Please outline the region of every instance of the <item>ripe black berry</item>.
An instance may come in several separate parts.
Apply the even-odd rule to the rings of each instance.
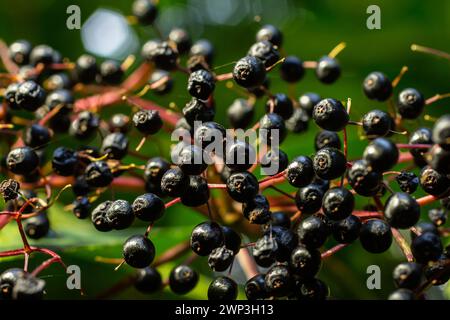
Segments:
[[[310,117],[312,116],[314,106],[320,102],[321,100],[321,96],[316,93],[309,92],[300,96],[298,100],[301,109],[305,110]]]
[[[422,94],[417,90],[413,88],[409,88],[402,90],[399,94],[397,104],[397,109],[402,118],[409,119],[415,119],[419,117],[423,110],[425,105],[425,100]]]
[[[349,116],[347,112],[342,104],[339,100],[328,98],[329,99],[324,99],[314,106],[313,110],[312,117],[317,125],[323,129],[331,131],[339,131],[343,129],[347,124],[349,120]]]
[[[163,193],[169,196],[174,197],[178,197],[184,194],[187,189],[189,185],[189,176],[185,175],[180,168],[176,167],[177,168],[170,169],[165,172],[161,179],[161,189]]]
[[[162,279],[160,274],[157,269],[151,267],[147,267],[138,270],[135,280],[134,285],[136,289],[144,293],[154,293],[162,288]]]
[[[267,298],[268,296],[267,290],[265,284],[265,275],[263,274],[257,274],[257,275],[247,280],[247,281],[244,288],[246,296],[248,300],[261,300]]]
[[[276,48],[271,42],[267,41],[263,40],[265,41],[259,41],[252,45],[247,54],[248,56],[252,56],[258,58],[264,63],[265,67],[269,67],[276,63],[280,58],[280,54]]]
[[[50,229],[50,223],[46,213],[44,212],[41,213],[26,220],[24,224],[24,229],[27,236],[32,239],[39,239],[46,236],[48,233]]]
[[[316,249],[309,249],[302,244],[293,250],[290,258],[289,265],[294,273],[303,279],[308,278],[313,278],[318,272],[321,266],[321,256],[320,252]]]
[[[254,198],[250,199],[246,199],[246,200],[242,205],[242,211],[244,216],[250,223],[259,224],[263,224],[267,223],[270,219],[269,203],[266,197],[262,195],[258,194]]]
[[[91,220],[95,228],[99,231],[105,232],[108,231],[112,230],[112,226],[110,225],[109,221],[106,217],[106,213],[113,202],[108,200],[99,204],[92,212],[91,216]]]
[[[428,128],[419,128],[410,135],[409,144],[433,144],[432,135],[432,131]],[[409,150],[414,157],[414,161],[418,166],[422,167],[428,164],[426,160],[424,156],[429,150],[429,148],[414,148]]]
[[[95,57],[88,54],[83,54],[77,59],[76,64],[74,71],[76,80],[80,82],[85,84],[94,82],[98,73],[98,68],[97,63]]]
[[[197,56],[201,56],[207,64],[211,64],[214,56],[214,48],[212,44],[209,40],[204,39],[200,39],[195,42],[191,47],[189,53],[190,57]]]
[[[201,256],[206,256],[210,254],[214,249],[222,245],[224,241],[224,238],[221,227],[217,223],[208,221],[198,224],[193,230],[191,234],[190,241],[191,249],[197,254]]]
[[[329,232],[329,228],[324,220],[317,216],[310,216],[301,221],[298,226],[297,231],[299,242],[309,248],[318,248],[322,246],[325,242],[328,236]]]
[[[276,145],[284,140],[286,136],[286,128],[285,123],[282,117],[275,113],[266,113],[260,120],[260,125],[259,136],[262,142],[270,146],[272,144]]]
[[[194,133],[194,138],[195,144],[199,146],[203,149],[205,149],[213,143],[220,143],[222,146],[226,136],[226,132],[225,128],[221,125],[215,122],[206,122],[198,126]],[[223,151],[218,148],[214,148],[214,153],[218,156],[223,156]]]
[[[164,203],[159,197],[154,194],[150,193],[146,193],[137,197],[132,204],[131,208],[135,216],[139,219],[145,221],[153,221],[157,220],[163,216],[165,209]]]
[[[36,111],[39,107],[43,105],[45,100],[45,92],[43,88],[33,80],[29,80],[20,84],[16,91],[15,98],[15,103],[18,107],[32,112]]]
[[[414,290],[421,284],[422,276],[422,266],[414,262],[403,262],[396,266],[393,272],[393,277],[395,285],[399,288],[404,288]]]
[[[156,184],[160,184],[163,176],[170,168],[170,163],[165,159],[161,157],[153,157],[148,160],[145,166],[144,174],[144,178],[148,181],[150,181]]]
[[[177,67],[178,59],[178,53],[175,48],[173,48],[171,44],[165,41],[158,41],[150,40],[143,45],[141,53],[145,60],[153,62],[158,69],[169,71],[173,70]]]
[[[341,176],[345,173],[346,167],[347,162],[344,154],[339,150],[334,148],[326,147],[317,151],[313,159],[313,167],[316,175],[322,179],[331,180],[337,178]]]
[[[158,111],[152,110],[140,110],[134,114],[132,120],[135,127],[142,133],[146,135],[156,134],[163,126],[163,122],[160,116]]]
[[[208,122],[214,120],[215,112],[214,108],[209,106],[204,102],[196,98],[192,98],[185,106],[182,111],[185,118],[189,125],[193,126],[195,121]]]
[[[328,190],[324,195],[322,201],[322,208],[324,213],[329,219],[334,220],[340,220],[344,219],[349,216],[352,212],[354,207],[355,202],[354,197],[352,193],[346,189],[342,187],[336,187]]]
[[[209,190],[208,183],[204,177],[198,176],[189,176],[189,183],[186,190],[181,196],[181,201],[185,206],[192,207],[197,207],[207,203],[209,198]]]
[[[371,165],[367,161],[363,160],[358,160],[352,163],[352,167],[348,169],[347,174],[347,178],[349,183],[356,192],[361,195],[366,196],[372,196],[377,193],[382,179],[382,175],[377,171],[373,170]]]
[[[19,278],[20,277],[25,273],[23,269],[15,268],[11,268],[4,271],[0,274],[0,296],[2,300],[11,300],[12,298],[13,289]]]
[[[430,167],[426,166],[421,170],[419,178],[420,180],[420,185],[425,192],[432,195],[439,196],[445,194],[448,190],[450,186],[448,177],[435,170]]]
[[[241,242],[241,238],[239,234],[231,228],[227,226],[222,226],[222,231],[224,238],[224,244],[226,248],[232,251],[235,256],[240,250]]]
[[[370,219],[363,224],[360,233],[360,240],[361,244],[365,250],[371,253],[381,253],[389,249],[392,243],[392,234],[390,226],[382,220],[378,219]]]
[[[246,88],[250,88],[262,85],[264,81],[266,76],[266,72],[264,64],[261,60],[255,57],[251,56],[246,56],[238,61],[235,66],[233,70],[233,77],[237,84],[241,86]]]
[[[438,234],[438,230],[436,226],[432,223],[425,221],[421,221],[415,225],[416,232],[419,234],[424,234],[422,233],[430,232],[436,234]],[[411,239],[414,240],[417,236],[415,232],[411,231]]]
[[[189,77],[188,82],[187,89],[190,95],[198,99],[205,100],[211,95],[215,88],[215,80],[213,76],[208,70],[201,69],[191,73]]]
[[[38,124],[34,124],[32,125],[26,129],[25,134],[24,141],[26,145],[36,149],[40,149],[46,146],[50,140],[52,136],[52,134],[50,130],[46,127],[42,126]]]
[[[246,142],[237,140],[232,142],[227,142],[225,152],[225,165],[233,171],[244,171],[249,169],[256,161],[256,152],[253,146]]]
[[[432,140],[436,143],[442,145],[440,146],[447,150],[450,148],[450,115],[443,115],[436,121],[433,127],[432,136]]]
[[[362,224],[359,218],[353,215],[351,215],[346,218],[337,222],[333,223],[332,228],[332,233],[335,240],[340,243],[350,243],[356,240],[359,236]]]
[[[85,219],[90,213],[91,204],[90,203],[88,197],[78,197],[72,202],[73,207],[72,211],[74,214],[78,219]]]
[[[392,227],[396,228],[405,229],[409,228],[413,226],[418,222],[420,215],[420,207],[416,200],[406,193],[402,192],[398,192],[389,197],[385,205],[384,211],[384,215],[387,221]]]
[[[263,172],[267,175],[272,175],[277,174],[283,171],[287,168],[289,162],[287,154],[283,151],[276,148],[272,149],[263,156],[260,161],[261,163],[261,168]]]
[[[248,103],[247,99],[236,99],[230,106],[227,110],[227,117],[230,124],[234,129],[240,128],[244,129],[251,123],[254,113],[254,107]]]
[[[63,176],[70,176],[74,174],[76,166],[78,162],[77,156],[76,152],[68,148],[64,147],[59,147],[54,150],[53,154],[52,163],[52,167],[56,174]]]
[[[129,143],[126,135],[120,132],[113,132],[104,137],[102,143],[101,152],[108,155],[109,158],[119,160],[125,157],[128,151],[128,147]]]
[[[277,212],[272,212],[271,217],[271,222],[272,226],[277,226],[282,227],[288,229],[290,229],[291,225],[291,221],[289,217],[286,213],[279,211],[275,211]]]
[[[447,283],[450,278],[450,272],[448,268],[448,260],[449,256],[444,254],[437,260],[438,261],[430,262],[424,267],[424,273],[427,280],[432,282],[433,286],[439,286]]]
[[[25,146],[26,147],[21,147],[13,149],[9,152],[6,158],[6,163],[8,170],[15,174],[24,175],[31,173],[37,168],[39,164],[39,160],[38,156],[34,150],[29,147]]]
[[[242,203],[246,201],[255,197],[259,190],[259,186],[258,181],[252,173],[244,171],[245,172],[240,172],[231,174],[226,183],[228,193],[234,200]]]
[[[48,65],[55,62],[56,53],[54,49],[47,45],[37,45],[31,50],[30,57],[30,65],[35,66],[41,63],[45,65]]]
[[[303,66],[303,62],[297,57],[295,56],[290,56],[286,57],[282,64],[280,68],[280,71],[282,79],[290,83],[296,82],[300,80],[303,76],[305,72],[305,70]]]
[[[434,225],[439,226],[440,226],[446,223],[447,219],[447,213],[444,209],[440,208],[434,208],[428,211],[428,216]]]
[[[297,191],[295,198],[295,202],[298,209],[304,214],[311,214],[317,212],[321,208],[324,191],[316,184],[313,183],[301,188]]]
[[[134,219],[133,211],[128,201],[119,199],[113,202],[109,207],[106,212],[105,218],[107,219],[108,223],[113,229],[120,230],[128,228],[132,223]]]
[[[100,66],[99,74],[100,82],[107,84],[118,84],[121,82],[124,72],[119,62],[114,60],[107,60],[103,62],[102,62]]]
[[[211,269],[216,272],[220,272],[224,271],[228,268],[229,268],[233,261],[234,257],[233,251],[232,251],[225,246],[221,246],[212,250],[208,257],[208,264]]]
[[[293,112],[293,104],[290,98],[285,94],[281,93],[276,93],[278,94],[275,94],[267,101],[266,106],[266,111],[267,113],[271,112],[275,113],[279,115],[285,120],[289,119],[292,116]]]
[[[16,64],[21,66],[23,65],[27,65],[29,61],[30,54],[32,49],[32,45],[28,41],[24,40],[18,40],[12,43],[11,43],[8,49],[9,56],[11,60],[13,60]]]
[[[340,66],[336,59],[327,56],[323,56],[325,57],[320,58],[317,64],[315,71],[316,76],[321,83],[329,84],[333,83],[340,77],[341,71]]]
[[[205,151],[196,145],[188,145],[181,150],[177,163],[179,167],[185,174],[190,175],[198,175],[205,171],[209,163],[211,163],[211,159]]]
[[[184,29],[180,28],[173,28],[170,32],[168,36],[168,39],[174,43],[175,43],[177,50],[180,54],[184,54],[188,52],[189,52],[192,43],[191,40],[189,33]]]
[[[198,282],[198,277],[199,279],[198,273],[189,266],[185,265],[180,265],[173,269],[170,274],[169,279],[169,285],[172,291],[177,294],[186,294],[194,288]]]
[[[150,265],[154,259],[155,255],[155,248],[151,240],[146,237],[142,235],[135,235],[128,238],[125,242],[123,246],[123,256],[127,264],[135,268],[144,268]]]
[[[297,245],[298,243],[297,235],[290,229],[279,226],[273,226],[267,229],[265,234],[270,237],[271,237],[276,241],[277,245],[275,252],[275,259],[280,262],[284,262],[289,260],[291,253]]]
[[[432,148],[430,153],[429,156],[429,163],[432,168],[439,172],[443,174],[450,174],[450,150],[446,150],[439,145],[437,145]]]
[[[138,22],[143,25],[149,25],[153,23],[157,16],[158,12],[158,11],[157,7],[153,1],[149,0],[135,0],[133,3],[132,7],[132,11],[133,15],[137,18]]]
[[[415,192],[419,184],[419,178],[412,172],[402,171],[396,178],[396,180],[399,185],[400,189],[404,192],[411,194]]]
[[[399,153],[398,149],[394,143],[389,140],[385,138],[377,138],[370,143],[365,149],[363,155],[363,159],[367,161],[372,167],[376,171],[384,171],[389,169],[393,167],[397,162],[399,157]]]
[[[439,259],[443,251],[443,248],[440,237],[436,234],[431,232],[425,232],[418,236],[413,240],[411,244],[411,248],[413,255],[417,262],[425,264],[431,261],[435,261]]]
[[[392,118],[386,112],[379,110],[375,109],[370,111],[363,116],[362,121],[362,125],[366,135],[368,138],[381,137],[387,135],[391,128],[391,124]]]
[[[291,162],[287,168],[287,172],[286,173],[288,182],[295,187],[303,187],[309,184],[312,180],[314,176],[313,163],[311,159],[307,156],[298,156]]]
[[[87,111],[82,111],[84,112],[79,113],[75,120],[71,124],[69,131],[70,134],[78,139],[88,139],[92,137],[96,132],[99,127],[100,121],[99,116],[91,112]]]
[[[386,75],[380,72],[371,72],[365,79],[363,83],[363,90],[365,94],[368,98],[372,100],[385,101],[391,96],[392,92],[392,85],[390,80],[386,76]]]
[[[326,147],[341,149],[341,142],[337,133],[332,131],[324,130],[322,130],[316,134],[315,141],[315,147],[316,151]]]
[[[97,188],[102,187],[106,187],[111,183],[113,179],[113,175],[109,167],[106,162],[102,161],[96,161],[89,164],[86,168],[84,173],[87,184],[91,187]]]
[[[308,128],[309,120],[309,116],[305,110],[301,108],[295,108],[292,115],[289,119],[287,119],[285,123],[288,130],[294,133],[298,133],[305,132]]]
[[[46,285],[45,281],[36,277],[29,273],[25,272],[24,273],[20,273],[16,280],[15,284],[12,291],[12,298],[15,300],[41,300],[43,297],[45,286]]]
[[[283,36],[280,30],[276,27],[268,24],[260,28],[256,35],[256,40],[258,41],[262,41],[266,40],[279,47],[281,47],[283,39]]]
[[[16,102],[16,93],[20,85],[20,83],[12,83],[6,87],[4,94],[4,101],[8,104],[6,105],[12,109],[19,109],[19,107]]]
[[[265,282],[268,293],[276,297],[280,297],[288,295],[292,288],[293,280],[289,270],[286,266],[282,265],[275,265],[270,268],[267,272],[265,276]]]
[[[236,300],[238,292],[238,288],[236,282],[228,277],[220,276],[212,281],[212,282],[209,286],[207,294],[208,296],[208,300]]]

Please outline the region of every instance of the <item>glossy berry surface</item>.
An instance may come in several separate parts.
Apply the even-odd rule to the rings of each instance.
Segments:
[[[391,96],[392,92],[392,82],[388,79],[386,75],[381,72],[372,72],[364,79],[363,86],[363,90],[365,94],[368,98],[372,100],[385,101]]]
[[[304,75],[305,71],[303,65],[303,63],[298,57],[294,56],[287,56],[281,65],[280,70],[281,75],[282,79],[288,82],[293,83],[299,81]]]
[[[384,171],[389,169],[393,167],[397,163],[399,155],[398,149],[394,143],[388,139],[384,138],[377,138],[368,145],[364,151],[363,155],[363,159],[367,161],[375,171]]]
[[[341,74],[341,69],[339,64],[336,59],[327,56],[323,56],[325,57],[320,58],[318,62],[317,66],[315,70],[316,78],[323,83],[327,84],[331,84],[335,82],[339,78]]]
[[[245,88],[250,88],[262,85],[264,81],[266,76],[266,72],[264,64],[261,60],[253,56],[246,56],[238,61],[235,66],[233,70],[233,77],[237,84]]]
[[[6,160],[6,164],[8,169],[13,173],[23,175],[33,172],[38,166],[39,160],[38,156],[34,150],[29,147],[20,147],[11,150],[8,154]]]
[[[386,112],[376,109],[365,114],[362,119],[362,123],[365,134],[369,137],[378,137],[387,135],[391,127],[391,123],[392,119]]]
[[[233,173],[228,179],[226,184],[228,193],[234,200],[242,203],[246,201],[255,197],[259,189],[259,185],[257,180],[255,176],[248,172],[241,172],[237,173]]]
[[[393,272],[393,277],[395,284],[398,288],[404,288],[412,290],[416,289],[421,283],[422,277],[422,267],[420,264],[413,262],[403,262],[396,266]]]
[[[163,122],[160,116],[158,111],[152,110],[140,110],[134,114],[132,119],[133,123],[137,130],[146,135],[153,134],[157,133],[163,126]]]
[[[313,158],[313,167],[316,175],[322,179],[331,180],[342,176],[345,172],[347,166],[347,162],[344,154],[339,150],[334,148],[326,147],[317,151]]]
[[[175,293],[180,295],[185,294],[192,290],[197,284],[199,279],[199,276],[197,272],[189,266],[185,265],[181,265],[174,268],[171,272],[169,278],[169,285],[171,290]]]
[[[144,293],[153,293],[158,291],[162,286],[162,278],[159,272],[155,268],[149,267],[137,270],[137,273],[134,285],[137,290]]]
[[[414,193],[419,185],[419,178],[412,172],[402,171],[396,178],[396,180],[399,186],[402,191],[410,194]]]
[[[389,249],[392,243],[392,233],[390,227],[387,223],[382,220],[378,219],[370,219],[362,225],[360,233],[360,241],[363,248],[367,251],[371,253],[381,253]]]
[[[123,246],[123,256],[126,263],[132,267],[137,268],[145,268],[151,264],[155,256],[155,248],[151,240],[141,235],[136,235],[128,238],[125,242]]]
[[[211,95],[215,88],[215,80],[213,76],[210,72],[206,70],[201,69],[191,73],[188,80],[187,90],[190,94],[192,96],[198,99],[205,100]]]
[[[208,300],[236,300],[238,292],[238,287],[236,282],[228,277],[222,276],[213,280],[209,286],[207,294],[208,296]]]
[[[169,169],[165,172],[161,178],[161,189],[163,193],[167,195],[172,197],[176,197],[180,196],[185,193],[188,188],[189,184],[189,177],[185,174],[184,174],[182,170],[178,168]]]
[[[265,67],[269,67],[275,64],[280,58],[280,54],[278,51],[276,46],[267,40],[262,40],[264,41],[259,41],[252,45],[248,51],[247,55],[255,57],[259,59],[264,63]]]
[[[314,106],[312,117],[317,125],[323,129],[331,131],[339,131],[343,129],[347,124],[349,120],[349,116],[347,112],[341,102],[335,99],[329,98],[328,99],[324,99]]]
[[[434,261],[438,260],[441,255],[443,251],[443,247],[440,239],[438,235],[434,233],[430,232],[424,232],[413,240],[411,244],[411,250],[417,262],[422,263],[427,263],[430,261]]]
[[[165,209],[164,202],[159,197],[154,194],[150,193],[146,193],[137,197],[133,202],[131,207],[134,214],[138,219],[145,221],[154,221],[159,219],[163,216]]]
[[[323,190],[318,185],[314,184],[310,184],[306,186],[299,189],[296,194],[295,198],[296,206],[302,213],[307,214],[311,214],[317,212],[321,208],[323,196]]]
[[[267,101],[266,106],[266,111],[267,113],[271,112],[275,113],[279,115],[285,120],[289,119],[292,115],[294,110],[292,101],[290,99],[287,95],[281,93],[277,93]]]
[[[242,205],[242,211],[244,216],[250,223],[257,224],[263,224],[268,223],[271,217],[269,210],[270,206],[267,198],[262,195],[258,194],[253,198],[247,199]]]
[[[268,295],[265,284],[265,275],[263,274],[258,274],[253,277],[247,280],[247,281],[244,288],[246,296],[248,300],[260,300],[264,299],[268,297]]]
[[[309,184],[312,180],[314,176],[313,162],[310,157],[304,156],[299,156],[293,160],[288,166],[286,176],[287,174],[287,179],[290,184],[295,187],[303,187]]]
[[[114,229],[118,230],[122,230],[127,228],[131,225],[134,220],[133,212],[131,206],[128,201],[119,199],[111,203],[106,212],[105,217],[109,225]]]
[[[217,223],[213,222],[205,222],[198,225],[193,229],[190,239],[190,244],[192,251],[201,256],[205,256],[210,254],[214,249],[222,245],[224,241],[223,233],[221,227]]]
[[[265,281],[266,287],[269,293],[274,296],[279,297],[287,295],[291,289],[293,282],[293,280],[288,268],[283,265],[275,265],[268,270],[265,276]]]
[[[309,248],[318,248],[322,246],[325,242],[327,238],[329,233],[329,229],[327,225],[324,220],[317,216],[310,216],[301,221],[297,228],[297,231],[299,242]]]
[[[417,90],[413,88],[408,88],[403,90],[399,94],[397,104],[397,109],[399,113],[403,118],[408,119],[415,119],[419,117],[423,110],[425,105],[425,100],[422,94]]]
[[[189,179],[187,187],[185,191],[181,196],[181,202],[185,205],[189,207],[196,207],[201,205],[206,204],[210,196],[209,188],[206,179],[200,176],[193,175],[188,177]]]
[[[43,88],[39,84],[32,80],[28,80],[20,84],[16,91],[15,98],[15,103],[18,107],[28,111],[35,111],[44,103],[45,99],[45,92]]]
[[[290,259],[289,264],[291,268],[295,274],[303,279],[313,278],[319,270],[321,265],[321,257],[320,252],[316,249],[308,249],[307,247],[300,245],[292,251]]]
[[[315,150],[317,151],[323,148],[328,147],[332,148],[341,149],[342,144],[338,135],[336,132],[326,130],[322,130],[316,134],[314,142]]]
[[[111,183],[113,179],[113,175],[109,167],[106,162],[102,161],[97,161],[89,164],[86,168],[84,173],[87,184],[92,187],[106,187]]]
[[[322,208],[324,213],[329,219],[334,220],[340,220],[344,219],[349,216],[352,212],[354,208],[355,203],[353,194],[345,188],[340,187],[336,187],[328,190],[324,195],[322,201]]]
[[[332,224],[332,234],[335,240],[340,243],[351,243],[357,239],[358,239],[361,229],[362,224],[359,218],[353,215],[351,215]]]
[[[396,228],[405,229],[409,228],[413,226],[418,222],[420,215],[420,207],[416,200],[406,193],[402,192],[398,192],[389,197],[385,205],[384,211],[384,215],[387,221],[392,227]]]
[[[267,24],[260,28],[256,34],[256,40],[259,41],[268,41],[275,45],[276,46],[281,47],[283,40],[283,35],[282,33],[276,26]]]

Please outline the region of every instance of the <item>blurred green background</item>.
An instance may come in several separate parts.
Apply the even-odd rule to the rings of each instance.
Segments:
[[[338,56],[343,72],[342,77],[332,86],[319,83],[311,69],[293,89],[296,96],[308,91],[317,92],[323,96],[345,100],[352,97],[351,119],[357,120],[367,111],[374,108],[387,109],[386,104],[370,101],[363,96],[361,82],[370,71],[384,71],[392,80],[404,64],[409,68],[395,92],[407,87],[416,87],[427,97],[450,91],[449,61],[410,51],[410,44],[415,43],[450,52],[450,1],[401,0],[395,1],[359,1],[229,0],[201,0],[177,1],[161,0],[159,6],[161,15],[157,22],[163,33],[180,24],[189,29],[194,39],[207,38],[214,44],[216,53],[214,63],[217,73],[232,71],[232,62],[245,55],[254,40],[255,34],[261,24],[272,23],[280,27],[285,37],[283,53],[297,55],[304,60],[314,60],[326,54],[339,42],[345,41],[348,47]],[[94,257],[120,258],[122,241],[129,235],[143,232],[145,225],[137,223],[130,229],[123,232],[114,231],[106,234],[96,232],[89,221],[79,221],[69,212],[63,210],[63,206],[71,202],[71,195],[68,191],[59,204],[50,210],[52,229],[51,237],[33,242],[40,246],[48,246],[60,251],[66,263],[80,265],[82,272],[82,284],[87,298],[93,298],[131,273],[131,268],[124,266],[114,273],[114,265],[96,262]],[[66,57],[73,60],[84,52],[79,30],[66,29],[66,7],[73,4],[80,5],[82,23],[99,7],[110,8],[129,16],[132,1],[14,0],[0,0],[0,37],[8,43],[21,38],[29,39],[33,44],[47,43],[57,49]],[[393,289],[391,274],[394,267],[403,257],[394,243],[387,253],[379,255],[367,254],[357,242],[325,261],[319,276],[330,286],[332,299],[373,299],[386,298]],[[173,245],[188,238],[193,226],[204,218],[191,210],[178,205],[168,210],[164,218],[158,222],[151,236],[159,253]],[[206,259],[199,259],[193,264],[201,273],[200,285],[191,293],[182,297],[175,296],[167,290],[151,296],[142,295],[132,288],[122,290],[112,298],[141,298],[164,299],[178,298],[205,299],[207,287],[212,277],[207,267]],[[47,282],[47,298],[82,298],[78,291],[68,291],[65,286],[66,275],[56,266],[42,273]],[[313,154],[313,137],[318,128],[311,122],[309,133],[289,136],[282,146],[291,158],[298,154]],[[185,75],[178,73],[175,77],[175,91],[168,97],[145,96],[165,106],[172,102],[181,108],[188,100]],[[225,110],[239,94],[226,88],[223,83],[219,83],[215,93],[217,108],[216,121],[226,125]],[[167,134],[160,133],[142,149],[142,154],[153,156],[162,150],[168,158],[169,144]],[[0,250],[6,250],[21,246],[15,224],[0,231]],[[380,265],[382,273],[382,290],[368,290],[366,286],[366,268],[373,264]],[[366,7],[375,3],[381,7],[381,30],[367,30],[366,25]],[[357,128],[351,128],[349,135],[349,158],[358,158],[367,142],[360,139]],[[270,75],[272,81],[271,92],[288,92],[288,87],[280,79],[278,71],[274,70]],[[427,108],[425,113],[436,116],[448,111],[449,101],[442,100]],[[157,35],[150,27],[133,26],[141,43]],[[21,259],[1,260],[0,269],[23,264]],[[421,119],[406,124],[407,128],[414,128],[418,125],[432,126],[432,122]],[[124,194],[116,192],[114,196],[132,200],[138,194]],[[177,262],[159,268],[164,277]],[[440,298],[443,292],[435,288],[429,292],[431,297]],[[238,280],[244,280],[241,272],[237,266],[234,273]],[[73,143],[70,139],[62,139],[54,145]],[[125,111],[130,109],[119,106],[108,112]],[[32,267],[41,261],[38,255],[31,260]],[[138,135],[134,134],[131,146],[137,144]],[[264,101],[258,101],[258,107],[260,116]],[[398,142],[406,142],[407,137],[397,136]],[[255,15],[261,16],[261,22],[255,22]],[[91,142],[99,146],[99,138]],[[360,206],[369,200],[361,199]],[[326,247],[335,245],[330,240]],[[425,220],[427,208],[422,213]],[[131,158],[125,161],[139,161]],[[424,194],[418,191],[417,196]]]

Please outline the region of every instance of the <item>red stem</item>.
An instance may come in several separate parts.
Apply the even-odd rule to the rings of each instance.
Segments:
[[[321,254],[322,259],[324,259],[331,256],[332,255],[337,252],[349,245],[350,244],[339,244],[329,249]]]

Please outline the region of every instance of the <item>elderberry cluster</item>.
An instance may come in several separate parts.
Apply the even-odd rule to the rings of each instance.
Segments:
[[[156,293],[168,285],[173,293],[183,296],[195,288],[201,276],[191,262],[197,257],[203,258],[215,275],[204,297],[212,300],[234,300],[242,290],[248,299],[281,299],[322,300],[330,297],[329,285],[317,277],[325,258],[358,241],[366,253],[377,254],[387,251],[395,240],[407,260],[393,269],[393,280],[398,289],[385,298],[407,300],[423,298],[429,286],[445,284],[450,278],[450,248],[442,241],[450,232],[444,227],[450,207],[450,114],[443,115],[430,127],[410,128],[418,122],[407,122],[423,116],[425,108],[440,97],[427,99],[418,89],[410,88],[395,92],[400,76],[391,81],[383,72],[371,72],[362,82],[362,89],[368,100],[387,101],[392,108],[370,110],[360,119],[351,119],[351,102],[310,92],[297,97],[270,90],[271,73],[279,72],[280,81],[290,84],[298,83],[311,68],[323,85],[331,85],[341,77],[341,67],[336,57],[343,44],[316,61],[304,61],[294,55],[284,55],[282,32],[272,24],[260,28],[246,55],[237,59],[230,73],[217,74],[214,68],[214,45],[204,38],[193,42],[187,30],[175,28],[166,36],[144,42],[141,51],[142,64],[131,74],[126,63],[113,60],[98,61],[94,56],[85,53],[72,63],[52,47],[19,40],[10,44],[2,61],[7,71],[0,116],[0,134],[7,151],[1,162],[1,173],[5,178],[0,184],[0,192],[5,201],[0,228],[14,218],[18,223],[25,248],[0,255],[29,254],[43,249],[31,247],[27,240],[47,237],[51,225],[46,212],[57,199],[54,190],[70,185],[74,199],[68,206],[77,219],[89,219],[101,238],[102,233],[128,229],[137,220],[148,224],[147,229],[124,240],[121,260],[136,271],[131,283],[142,293]],[[152,239],[152,228],[165,214],[169,207],[185,205],[205,214],[205,221],[193,227],[186,249],[192,251],[192,256],[172,269],[166,281],[158,270],[158,266],[187,252],[176,247],[161,253]],[[2,270],[0,277],[0,298],[5,299],[41,299],[44,295],[45,281],[37,276],[47,266],[43,265],[30,272],[27,267]],[[147,158],[143,164],[125,163],[126,156],[137,153],[146,140],[175,130],[184,132],[190,138],[173,144],[170,153]],[[176,84],[173,78],[175,72],[185,73],[185,89],[190,98],[180,112],[160,106],[142,96],[147,90],[157,95],[169,95]],[[280,148],[288,135],[300,135],[312,127],[320,129],[311,143],[317,151],[312,155],[303,154],[299,144],[295,154],[288,154]],[[149,0],[135,0],[131,12],[141,26],[152,26],[159,15],[157,5]],[[361,156],[353,160],[348,157],[347,129],[358,125],[367,144]],[[237,98],[229,107],[214,99],[214,92],[225,80],[229,89],[235,86],[247,98]],[[103,198],[104,191],[120,186],[133,192],[134,200]],[[101,109],[119,103],[131,106],[131,115],[116,113],[108,118]],[[237,131],[250,128],[259,134],[255,145],[239,137]],[[429,221],[421,220],[421,207],[435,201],[440,204],[428,212]],[[236,281],[232,268],[238,263],[248,279],[244,283]],[[215,118],[217,108],[227,108],[227,125]],[[259,120],[254,117],[261,100],[265,113]],[[80,145],[66,145],[59,140],[68,136]],[[24,113],[28,120],[25,126],[19,120]],[[276,185],[284,183],[290,191],[281,190]],[[52,144],[58,146],[50,154],[47,147]],[[400,171],[394,171],[404,163],[411,163]],[[45,190],[45,197],[38,197],[38,191]],[[56,254],[52,253],[54,262],[61,262]],[[239,216],[234,220],[226,219],[227,215]]]

